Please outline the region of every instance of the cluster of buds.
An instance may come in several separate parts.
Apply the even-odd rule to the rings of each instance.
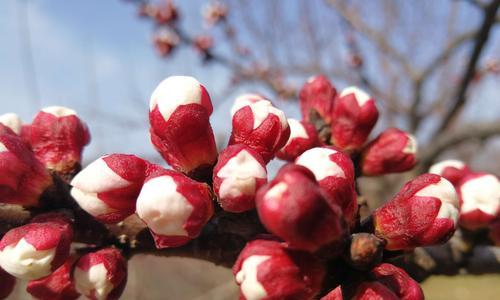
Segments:
[[[223,3],[218,1],[214,1],[205,6],[202,11],[202,15],[205,21],[205,22],[208,26],[212,26],[217,24],[222,21],[224,21],[228,13],[228,6]]]
[[[248,243],[240,253],[233,267],[233,271],[236,281],[240,288],[240,299],[246,300],[287,299],[315,299],[321,288],[325,274],[325,269],[321,263],[308,253],[287,249],[283,244],[276,241],[266,240],[255,240]]]

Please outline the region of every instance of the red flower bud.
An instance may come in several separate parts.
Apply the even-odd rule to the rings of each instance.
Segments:
[[[361,166],[363,175],[372,176],[408,171],[414,167],[416,163],[417,142],[413,136],[401,130],[394,128],[390,128],[383,132],[374,140],[367,145],[362,154]]]
[[[209,117],[212,112],[212,104],[209,95],[204,87],[195,78],[183,76],[171,76],[160,83],[151,96],[149,119],[151,127],[150,131],[152,143],[162,156],[174,169],[186,173],[191,173],[214,166],[217,156],[217,151],[214,136],[209,121]]]
[[[86,124],[80,120],[75,111],[65,107],[55,106],[42,109],[35,117],[30,127],[29,135],[27,138],[37,158],[44,164],[47,169],[55,171],[62,174],[68,174],[75,170],[79,165],[81,161],[81,156],[84,146],[90,142],[90,135]]]
[[[399,298],[403,300],[423,300],[424,296],[423,292],[419,284],[408,275],[404,270],[397,267],[391,264],[383,263],[373,268],[371,272],[371,276],[379,282],[390,288]]]
[[[135,212],[135,204],[146,175],[147,162],[133,155],[119,154],[111,154],[100,158],[93,162],[75,176],[71,182],[72,187],[71,194],[79,205],[83,209],[98,220],[104,223],[118,223]]]
[[[202,229],[213,214],[213,203],[210,195],[210,191],[207,185],[193,180],[178,172],[163,169],[159,167],[146,180],[139,195],[136,206],[138,215],[146,224],[149,228],[155,240],[156,246],[158,249],[170,247],[177,247],[185,244],[199,235]]]
[[[334,102],[337,92],[335,88],[326,77],[322,75],[318,75],[310,78],[308,80],[303,86],[300,91],[299,96],[301,112],[303,119],[308,122],[311,122],[310,117],[312,113],[318,113],[321,118],[323,119],[326,124],[330,124],[332,120],[332,115]]]
[[[234,212],[243,212],[255,208],[255,195],[258,189],[267,182],[267,172],[265,164],[261,156],[256,152],[246,145],[239,144],[230,146],[221,152],[217,163],[213,172],[213,188],[220,204],[225,211]]]
[[[240,299],[244,300],[291,299],[313,299],[320,291],[325,273],[324,267],[313,257],[306,253],[298,252],[287,249],[279,242],[266,240],[257,240],[249,242],[241,252],[233,267],[233,273],[240,288]]]
[[[290,127],[290,136],[288,140],[284,146],[277,152],[276,156],[281,159],[289,161],[293,161],[300,155],[307,150],[319,145],[319,141],[317,132],[315,128],[312,124],[305,122],[301,122],[297,120],[288,118],[288,122]]]
[[[353,226],[356,220],[358,204],[357,203],[357,195],[355,190],[354,167],[352,162],[349,156],[341,152],[336,150],[332,147],[317,147],[306,151],[296,159],[296,164],[301,165],[309,169],[314,175],[319,184],[330,196],[330,200],[341,208],[345,219],[349,226]]]
[[[0,299],[4,299],[8,297],[12,292],[14,288],[16,283],[16,279],[8,273],[6,272],[1,268],[0,269]]]
[[[458,160],[446,160],[435,164],[430,167],[429,172],[435,174],[439,175],[445,178],[449,181],[455,186],[461,181],[463,177],[470,173],[471,171],[467,165],[463,162]]]
[[[35,156],[26,143],[10,129],[0,123],[0,202],[3,203],[17,204],[25,206],[37,206],[40,195],[53,183],[52,178],[39,160]]]
[[[373,213],[373,220],[375,228],[375,234],[387,242],[386,249],[393,250],[410,250],[416,247],[432,245],[447,241],[455,231],[458,218],[458,199],[454,188],[450,182],[440,176],[433,174],[423,174],[406,184],[395,197]]]
[[[173,3],[173,2],[169,0],[163,5],[159,6],[155,8],[152,17],[155,19],[156,23],[161,25],[171,23],[177,21],[179,15],[178,14],[177,8]]]
[[[180,38],[176,32],[169,28],[164,28],[162,27],[155,32],[153,38],[153,42],[155,47],[157,51],[160,56],[164,57],[170,54],[177,46],[180,42]]]
[[[13,113],[7,113],[0,116],[0,123],[9,128],[16,134],[19,135],[21,134],[22,122],[20,118],[17,114]]]
[[[230,138],[229,145],[238,144],[245,144],[259,153],[266,163],[270,161],[278,150],[286,144],[290,134],[290,129],[284,113],[280,110],[274,107],[270,101],[265,99],[258,95],[252,94],[244,94],[236,99],[231,111],[232,119],[232,133]]]
[[[460,217],[459,219],[460,225],[468,229],[473,230],[487,227],[496,217],[500,215],[500,182],[495,175],[484,173],[471,173],[465,176],[458,185],[457,189],[460,199]]]
[[[320,299],[321,300],[342,300],[344,299],[342,290],[341,286],[339,286],[337,287],[329,292],[329,293]]]
[[[327,246],[337,245],[343,241],[346,231],[340,208],[329,199],[327,194],[317,183],[312,173],[304,167],[292,164],[288,164],[281,168],[274,180],[259,189],[256,199],[258,213],[261,221],[268,231],[285,240],[291,247],[312,252],[319,250]]]
[[[75,290],[75,285],[71,277],[72,269],[74,260],[70,258],[61,266],[51,274],[49,276],[36,280],[30,281],[27,286],[27,292],[36,299],[45,300],[71,300],[76,299],[81,295]]]
[[[204,19],[207,24],[207,25],[212,26],[225,19],[226,15],[227,17],[228,10],[227,6],[224,3],[220,2],[211,2],[202,10],[202,14]]]
[[[353,300],[400,300],[396,294],[384,285],[378,282],[364,282],[359,285],[353,298]]]
[[[356,87],[348,87],[343,90],[335,101],[332,115],[331,138],[331,142],[335,145],[347,151],[356,150],[360,148],[366,141],[370,133],[377,122],[379,113],[375,105],[374,99],[369,95]]]
[[[79,259],[73,272],[73,276],[76,288],[78,292],[92,300],[112,300],[119,299],[125,287],[127,280],[127,263],[120,251],[114,248],[107,248],[83,256]]]
[[[0,265],[5,271],[18,278],[33,280],[47,276],[62,265],[68,257],[72,238],[72,228],[66,219],[52,216],[41,216],[32,220],[32,223],[9,230],[0,241]]]
[[[201,35],[194,38],[193,44],[196,50],[202,53],[204,53],[211,49],[213,47],[214,43],[213,39],[211,36],[207,35]]]

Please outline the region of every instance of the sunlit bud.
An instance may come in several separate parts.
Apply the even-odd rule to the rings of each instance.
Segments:
[[[395,173],[407,171],[413,168],[416,164],[417,142],[413,136],[401,130],[394,128],[390,128],[381,133],[377,138],[368,144],[362,153],[361,166],[363,175],[370,176],[376,176],[391,173]]]
[[[330,124],[332,120],[332,115],[334,102],[337,92],[335,88],[325,76],[321,75],[317,75],[308,79],[301,89],[299,96],[301,112],[303,119],[308,122],[311,122],[311,116],[318,115],[326,124]]]
[[[373,98],[365,92],[356,87],[352,86],[344,89],[340,94],[335,101],[332,115],[331,138],[331,142],[343,150],[350,151],[359,149],[366,141],[370,133],[377,122],[379,114]]]
[[[416,247],[434,245],[447,241],[455,231],[458,219],[458,197],[452,184],[441,176],[434,174],[423,174],[406,184],[395,197],[373,213],[373,219],[376,235],[387,242],[386,249],[393,250],[410,250]]]
[[[248,243],[241,252],[233,267],[233,273],[240,290],[240,299],[245,300],[297,299],[304,299],[302,300],[314,299],[320,291],[325,273],[324,267],[315,258],[308,254],[287,249],[279,242],[266,240],[255,240]]]
[[[88,298],[95,300],[114,300],[119,299],[125,287],[127,280],[127,262],[118,250],[114,248],[106,248],[95,252],[86,254],[80,258],[77,262],[73,272],[73,277],[75,282],[76,290],[80,293]]]
[[[180,42],[180,38],[176,32],[169,28],[161,28],[156,30],[153,37],[153,42],[156,49],[159,55],[163,57],[167,56],[172,53],[172,52],[177,46]]]
[[[288,139],[290,134],[290,129],[284,112],[274,107],[270,101],[254,94],[244,94],[237,98],[231,110],[232,122],[232,130],[229,145],[238,144],[245,144],[259,153],[266,163],[270,161],[278,150],[284,146]]]
[[[329,200],[326,192],[317,184],[313,173],[303,166],[289,164],[282,167],[274,179],[259,190],[256,199],[258,213],[261,221],[268,231],[281,238],[293,248],[314,252],[329,246],[341,244],[345,238],[346,230],[340,207]]]
[[[145,178],[147,163],[143,160],[133,155],[119,154],[111,154],[100,158],[89,165],[76,175],[71,182],[72,187],[71,194],[79,205],[83,209],[98,220],[104,223],[118,223],[135,212],[135,204]]]
[[[471,173],[463,178],[456,188],[460,198],[460,215],[459,222],[461,226],[472,230],[486,227],[496,218],[500,215],[500,182],[495,175],[484,173]]]
[[[255,194],[260,187],[267,182],[267,172],[265,164],[261,156],[249,147],[241,144],[230,146],[221,152],[213,173],[213,183],[214,191],[218,198],[219,203],[225,211],[234,212],[243,212],[255,208]]]
[[[293,161],[301,154],[307,150],[319,145],[318,135],[316,130],[313,125],[307,122],[301,122],[295,119],[288,118],[288,122],[290,127],[290,136],[288,140],[284,146],[277,152],[276,156],[281,159],[289,161]]]
[[[158,168],[158,170],[149,176],[143,186],[137,201],[137,214],[146,224],[153,235],[157,248],[177,247],[185,244],[199,235],[202,229],[213,214],[213,204],[209,189],[207,185],[193,180],[180,173],[175,171]]]
[[[217,151],[213,132],[209,122],[209,117],[212,112],[212,104],[209,95],[204,87],[194,77],[180,76],[171,76],[161,82],[151,96],[149,119],[151,139],[153,144],[167,162],[176,170],[192,175],[209,169],[214,165],[217,158]]]
[[[306,151],[296,159],[296,164],[301,165],[309,169],[314,175],[319,184],[330,196],[330,200],[341,208],[346,221],[351,227],[355,223],[358,205],[357,204],[357,195],[355,189],[354,169],[353,164],[349,156],[331,147],[317,147]]]

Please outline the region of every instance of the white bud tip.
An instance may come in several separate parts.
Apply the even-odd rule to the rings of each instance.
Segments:
[[[74,115],[76,116],[77,115],[76,111],[66,107],[60,106],[51,106],[42,109],[43,112],[51,114],[57,117],[62,117]]]
[[[364,91],[359,88],[354,86],[350,86],[342,90],[340,97],[343,97],[353,93],[357,102],[360,107],[362,106],[371,99],[372,99],[370,95]]]
[[[290,127],[290,136],[287,142],[283,148],[284,148],[290,144],[293,139],[297,138],[301,138],[308,139],[309,137],[306,130],[300,121],[299,121],[295,119],[289,118],[288,123]]]
[[[319,181],[327,177],[332,176],[346,178],[346,176],[342,168],[338,164],[334,162],[330,159],[330,155],[337,153],[337,151],[332,149],[320,147],[316,147],[306,151],[298,157],[295,163],[303,166],[307,168],[312,171],[315,176],[316,180]]]
[[[76,267],[74,272],[75,284],[77,291],[84,295],[89,296],[93,295],[97,300],[102,300],[107,299],[108,294],[112,291],[114,287],[108,279],[108,273],[103,263],[91,266],[88,271],[85,271],[77,267]]]
[[[436,174],[441,176],[445,168],[450,167],[457,168],[455,169],[460,169],[464,167],[465,163],[459,160],[446,160],[435,164],[430,167],[429,172],[430,173]]]
[[[0,116],[0,123],[8,127],[14,131],[18,136],[21,132],[22,125],[22,121],[18,115],[14,113],[7,113]]]
[[[258,280],[258,268],[260,264],[264,262],[270,258],[270,256],[262,255],[252,255],[244,260],[240,271],[236,275],[236,280],[238,284],[240,284],[241,291],[246,299],[259,300],[263,299],[267,297],[267,293],[262,284]]]
[[[418,143],[416,139],[413,135],[409,134],[406,134],[408,139],[406,144],[404,148],[403,149],[403,153],[410,154],[416,154],[416,153],[418,149]]]
[[[489,174],[467,180],[461,185],[460,190],[463,203],[462,202],[461,212],[466,213],[478,209],[490,215],[496,215],[500,208],[500,182],[496,176]]]
[[[415,195],[421,197],[431,197],[438,198],[442,204],[438,213],[438,218],[449,218],[453,220],[456,225],[458,218],[458,197],[455,189],[451,183],[447,180],[445,178],[441,178],[437,183],[428,185],[417,192]]]

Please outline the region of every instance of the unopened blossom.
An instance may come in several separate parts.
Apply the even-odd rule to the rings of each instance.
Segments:
[[[276,156],[281,159],[289,161],[293,161],[300,155],[307,150],[319,145],[319,141],[317,132],[314,126],[307,122],[289,118],[288,123],[290,127],[290,136],[288,140],[284,146],[277,152]]]
[[[79,205],[83,209],[98,220],[104,223],[118,223],[135,212],[135,206],[140,190],[145,179],[147,164],[144,160],[133,155],[119,154],[110,154],[102,157],[93,162],[76,175],[71,182],[72,187],[71,194]]]
[[[349,226],[354,226],[358,207],[357,200],[357,195],[355,189],[354,166],[349,156],[342,152],[337,150],[333,147],[323,146],[325,147],[317,147],[306,151],[297,158],[296,164],[301,165],[309,169],[314,175],[319,184],[329,195],[331,201],[342,209],[343,215]]]
[[[119,299],[125,287],[127,280],[127,263],[120,251],[114,248],[106,248],[95,252],[86,254],[80,258],[77,262],[73,272],[73,277],[75,282],[76,290],[87,298],[95,300],[114,300]]]
[[[268,231],[281,238],[293,248],[313,252],[327,248],[334,248],[343,242],[346,230],[340,207],[331,201],[328,194],[319,186],[315,179],[314,174],[305,167],[293,164],[288,164],[281,168],[275,178],[259,190],[256,198],[257,210],[261,221]]]
[[[267,164],[272,159],[277,151],[285,145],[290,135],[290,130],[287,119],[284,112],[273,106],[271,102],[259,95],[253,94],[245,94],[238,97],[235,101],[231,109],[232,123],[232,131],[228,145],[239,144],[245,144],[259,153]]]
[[[201,35],[194,38],[193,45],[197,51],[201,53],[205,53],[209,51],[213,46],[214,45],[214,41],[212,37],[208,35]]]
[[[210,97],[204,86],[199,83],[195,78],[184,76],[171,76],[161,82],[151,96],[149,117],[151,140],[156,149],[162,156],[174,169],[191,175],[204,172],[215,164],[217,153],[213,132],[209,120],[212,110],[212,105]]]
[[[213,172],[213,185],[214,191],[218,198],[218,202],[225,211],[234,212],[243,212],[255,208],[255,195],[258,189],[267,182],[267,173],[266,166],[261,156],[248,146],[241,144],[237,144],[228,147],[219,154],[219,158]]]
[[[206,184],[195,181],[191,179],[179,172],[163,169],[159,167],[146,180],[141,190],[138,198],[136,207],[138,216],[142,219],[149,228],[154,238],[157,248],[179,247],[185,244],[199,235],[202,229],[211,217],[213,213],[213,204],[209,188]]]
[[[445,242],[452,236],[456,228],[458,219],[458,197],[452,184],[444,178],[435,174],[423,174],[406,184],[394,198],[376,210],[373,214],[373,222],[376,236],[386,240],[386,250],[411,250],[416,247],[433,245]]]
[[[167,0],[166,2],[161,5],[156,6],[152,11],[152,16],[151,16],[155,21],[157,24],[162,25],[166,24],[173,23],[178,20],[179,15],[178,12],[177,8],[171,0]]]
[[[18,115],[14,113],[5,113],[7,114],[0,115],[0,124],[2,124],[6,126],[12,130],[15,134],[20,135],[22,126],[22,121]]]
[[[417,161],[416,157],[417,149],[417,140],[410,134],[397,128],[390,128],[381,133],[377,138],[368,144],[362,153],[361,164],[362,173],[366,176],[374,176],[392,173],[404,172],[413,168]]]
[[[72,300],[77,299],[80,295],[76,290],[73,278],[72,277],[72,271],[74,260],[75,259],[69,258],[66,262],[51,274],[49,276],[36,280],[32,280],[28,282],[26,290],[32,297],[41,300]]]
[[[471,171],[467,165],[463,162],[458,160],[445,160],[430,166],[429,173],[437,174],[445,178],[449,181],[455,186],[462,180],[462,178],[469,174]]]
[[[367,139],[378,119],[379,114],[375,104],[375,100],[365,92],[357,87],[351,86],[343,90],[336,99],[333,107],[331,131],[331,142],[336,146],[346,151],[351,151],[360,149]]]
[[[391,264],[387,263],[382,263],[372,269],[370,273],[370,276],[377,281],[383,284],[387,287],[391,289],[400,299],[405,300],[424,300],[424,295],[422,289],[418,283],[413,279],[402,269]]]
[[[245,300],[297,299],[305,300],[314,299],[320,291],[325,273],[325,269],[318,260],[306,253],[291,250],[286,248],[280,242],[265,240],[255,240],[248,243],[241,252],[233,267],[233,273],[240,290],[240,299]]]
[[[495,175],[486,173],[471,173],[462,178],[462,179],[456,188],[460,198],[460,215],[459,222],[462,227],[473,230],[486,227],[500,215],[500,182]]]
[[[213,1],[203,8],[202,13],[202,15],[207,25],[212,26],[218,23],[226,18],[228,11],[228,6],[223,3],[219,1]]]
[[[318,116],[323,120],[325,124],[330,124],[332,120],[332,116],[335,98],[337,94],[335,87],[331,83],[324,75],[318,75],[308,79],[301,89],[299,95],[300,105],[302,117],[304,121],[312,122],[311,116]]]
[[[169,28],[161,28],[156,30],[153,37],[153,43],[159,55],[163,57],[167,56],[172,53],[173,50],[177,47],[180,42],[180,38],[176,32]]]

